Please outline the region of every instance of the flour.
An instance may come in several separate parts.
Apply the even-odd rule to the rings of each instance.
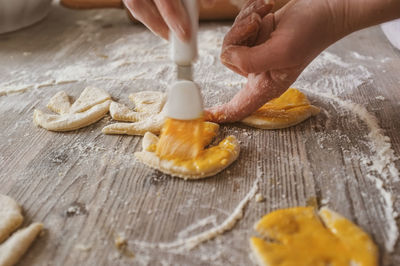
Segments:
[[[158,248],[163,250],[167,250],[174,253],[178,252],[178,253],[187,251],[192,249],[204,242],[213,239],[218,236],[232,229],[236,224],[244,215],[244,210],[249,201],[254,197],[258,190],[258,186],[261,179],[259,175],[254,182],[250,190],[244,198],[243,198],[232,212],[221,224],[214,227],[196,235],[190,236],[192,237],[178,239],[172,242],[164,243],[154,243],[140,242],[134,241],[134,245],[144,248]],[[196,227],[199,225],[195,225],[192,227]]]
[[[338,114],[343,113],[343,109],[349,111],[350,115],[354,115],[366,125],[368,129],[368,133],[366,134],[367,144],[372,154],[371,156],[365,154],[353,147],[349,152],[351,158],[358,158],[359,161],[368,172],[367,177],[371,182],[375,183],[375,187],[379,191],[384,207],[384,213],[386,221],[385,227],[385,247],[388,252],[392,252],[399,236],[399,230],[396,223],[397,213],[394,208],[393,197],[387,188],[391,183],[399,181],[399,172],[394,163],[399,159],[395,154],[390,142],[390,138],[384,135],[383,131],[380,127],[377,118],[367,111],[365,107],[359,104],[354,103],[349,100],[343,100],[337,95],[351,92],[363,84],[372,82],[372,75],[366,68],[344,62],[340,57],[325,51],[321,56],[317,58],[303,74],[296,83],[297,86],[330,102],[335,104],[334,108]],[[345,68],[344,70],[337,69],[338,72],[343,71],[342,75],[331,75],[321,77],[315,81],[308,81],[302,77],[314,74],[309,71],[318,69],[321,70],[325,65],[333,64]],[[322,149],[323,147],[324,136],[320,136],[317,140]],[[343,138],[340,134],[336,135]]]

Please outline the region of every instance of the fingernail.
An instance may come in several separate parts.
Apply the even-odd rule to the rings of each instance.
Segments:
[[[227,64],[233,66],[232,59],[232,51],[234,50],[234,46],[229,46],[224,49],[224,50],[221,54],[221,61],[225,64]]]

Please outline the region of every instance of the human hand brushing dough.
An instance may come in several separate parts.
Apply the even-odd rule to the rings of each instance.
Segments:
[[[190,19],[181,1],[173,0],[123,0],[125,5],[134,17],[140,21],[150,29],[155,34],[165,39],[169,39],[169,31],[171,30],[181,39],[186,41],[190,40],[191,32]],[[215,0],[201,0],[202,6],[212,6]]]
[[[267,1],[261,0],[249,0],[242,9],[231,29],[225,37],[222,49],[221,58],[222,63],[237,73],[248,78],[248,82],[242,90],[237,93],[231,101],[223,105],[210,108],[206,112],[206,117],[211,121],[220,123],[227,122],[234,122],[242,119],[254,112],[266,102],[282,94],[297,78],[308,64],[327,47],[345,36],[357,30],[400,17],[400,1],[396,0],[322,0],[318,1],[306,0],[292,0],[274,14],[268,13],[271,4]]]

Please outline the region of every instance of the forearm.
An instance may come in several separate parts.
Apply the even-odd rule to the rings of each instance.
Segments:
[[[351,32],[355,31],[371,26],[395,19],[400,17],[400,0],[338,0],[340,1],[344,1],[347,7],[348,11],[346,14],[345,20]]]

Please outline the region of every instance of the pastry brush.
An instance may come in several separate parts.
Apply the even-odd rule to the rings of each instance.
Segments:
[[[163,128],[157,148],[157,153],[161,158],[171,157],[185,159],[196,157],[204,147],[202,143],[203,123],[203,103],[200,89],[197,84],[193,82],[192,71],[192,65],[197,58],[197,46],[198,14],[198,3],[194,0],[181,0],[190,18],[191,26],[191,38],[189,42],[185,42],[181,40],[173,33],[171,37],[171,59],[176,64],[178,81],[172,84],[169,90],[165,109],[167,118]]]

